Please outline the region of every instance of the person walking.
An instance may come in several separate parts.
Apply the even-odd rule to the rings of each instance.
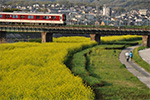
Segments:
[[[131,60],[132,62],[133,55],[132,51],[131,50],[129,55]]]
[[[129,53],[130,52],[126,52],[125,54],[127,63],[129,60],[129,56],[130,58]]]

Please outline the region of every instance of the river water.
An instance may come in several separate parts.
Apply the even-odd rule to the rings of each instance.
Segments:
[[[21,41],[24,42],[28,42],[30,38],[31,39],[41,39],[41,33],[32,33],[26,32],[28,33],[22,32],[13,32],[15,33],[11,32],[7,32],[6,35],[6,39],[7,43],[12,43]],[[57,37],[55,38],[66,36],[82,36],[89,37],[89,34],[62,34],[56,33],[58,34],[53,34],[53,37]]]

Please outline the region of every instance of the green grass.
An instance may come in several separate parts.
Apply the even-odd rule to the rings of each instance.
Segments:
[[[85,60],[84,53],[88,52],[86,51],[88,50],[84,50],[84,51],[77,53],[73,56],[72,65],[72,71],[74,74],[75,75],[79,75],[80,77],[85,76],[89,75],[88,74],[87,70],[85,68],[86,58]]]
[[[29,39],[29,42],[34,42],[41,43],[41,39]]]
[[[149,64],[143,60],[140,56],[138,52],[140,50],[142,50],[147,47],[138,47],[134,49],[133,54],[134,56],[133,57],[134,61],[142,67],[147,71],[150,72],[150,64]]]
[[[107,100],[112,99],[116,100],[120,99],[138,100],[145,100],[149,99],[150,95],[150,93],[149,89],[134,76],[129,72],[127,70],[125,66],[126,65],[121,64],[118,58],[121,51],[122,50],[116,49],[111,49],[114,48],[119,48],[123,46],[127,47],[133,45],[135,45],[135,43],[141,43],[141,38],[136,38],[138,39],[130,39],[130,42],[129,40],[105,42],[106,44],[96,46],[92,48],[87,49],[77,53],[73,56],[72,65],[72,71],[75,75],[79,75],[84,81],[86,83],[92,87],[96,94],[96,99],[105,99]],[[105,48],[112,48],[106,50]],[[111,45],[107,45],[110,43],[112,43]]]
[[[72,67],[71,65],[72,68],[71,69],[74,74],[75,75],[79,75],[84,81],[85,82],[88,84],[92,85],[99,84],[101,83],[101,79],[100,81],[99,79],[95,77],[90,75],[92,73],[88,73],[90,72],[86,69],[90,66],[88,66],[88,61],[85,55],[86,54],[87,56],[87,51],[89,53],[92,48],[87,48],[89,49],[86,49],[82,51],[75,54],[74,54],[72,62]]]
[[[122,50],[115,49],[117,50],[110,49],[112,50],[107,50],[103,48],[110,47],[118,47],[118,45],[99,45],[92,48],[87,49],[83,51],[77,53],[72,57],[74,58],[72,62],[72,70],[75,75],[79,75],[84,81],[85,82],[91,86],[92,86],[96,94],[96,99],[105,99],[107,100],[112,99],[116,100],[120,99],[139,100],[145,100],[149,99],[150,95],[150,93],[149,89],[134,76],[129,72],[126,70],[125,65],[121,64],[118,58],[121,51]],[[86,53],[86,58],[85,56]]]
[[[99,48],[93,49],[92,48],[92,53],[87,57],[90,59],[89,63],[90,62],[89,66],[90,66],[88,69],[91,74],[97,76],[99,76],[99,80],[101,80],[105,82],[105,85],[102,87],[95,87],[102,93],[102,97],[105,99],[131,99],[129,100],[138,99],[148,99],[150,95],[149,89],[143,84],[135,77],[125,69],[118,59],[118,57],[121,51],[117,49],[115,53],[114,50],[106,50],[101,48],[101,45]]]

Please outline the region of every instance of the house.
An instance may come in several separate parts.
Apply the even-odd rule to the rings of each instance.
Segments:
[[[136,19],[136,22],[142,22],[144,20],[140,19]]]
[[[85,9],[85,6],[82,6],[79,8],[84,9]]]
[[[42,7],[45,7],[45,4],[42,4]]]
[[[18,6],[15,8],[20,9],[21,9],[21,6]]]
[[[139,12],[140,15],[147,15],[147,11],[149,10],[146,9],[140,9]]]
[[[32,6],[28,6],[26,7],[30,10],[32,10]]]
[[[26,10],[26,7],[21,7],[21,10]]]
[[[59,7],[60,7],[60,4],[58,3],[54,6]]]
[[[77,18],[80,19],[82,18],[82,15],[78,15],[80,14],[74,16]]]
[[[40,5],[38,4],[34,4],[33,7],[36,8],[40,7]]]
[[[53,8],[56,6],[53,4],[50,6]]]
[[[105,24],[102,20],[101,25],[102,26],[106,25]]]

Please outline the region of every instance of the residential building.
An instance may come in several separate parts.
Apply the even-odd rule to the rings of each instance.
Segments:
[[[107,7],[104,5],[103,8],[103,16],[111,16],[112,11],[111,8]]]
[[[149,10],[146,9],[140,9],[139,12],[140,15],[147,15],[147,11]]]

